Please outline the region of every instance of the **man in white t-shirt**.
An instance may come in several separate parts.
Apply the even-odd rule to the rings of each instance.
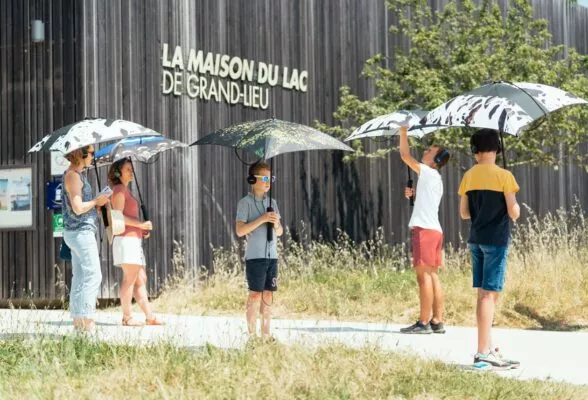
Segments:
[[[424,152],[422,159],[420,163],[411,156],[407,134],[407,127],[400,129],[400,154],[403,161],[419,176],[416,189],[416,194],[412,188],[405,188],[405,196],[409,198],[415,196],[414,208],[409,224],[412,235],[412,257],[419,287],[420,307],[420,318],[415,324],[401,329],[401,333],[417,334],[444,333],[443,316],[443,294],[437,271],[442,263],[443,232],[439,221],[438,212],[441,199],[443,195],[443,183],[439,170],[448,162],[450,155],[444,148],[437,146],[432,146]]]

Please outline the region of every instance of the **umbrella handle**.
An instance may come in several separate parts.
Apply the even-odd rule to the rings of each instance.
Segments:
[[[411,188],[412,190],[413,186],[413,181],[410,177],[407,182],[406,187]],[[409,198],[409,203],[412,208],[414,205],[414,195]]]
[[[109,226],[107,212],[106,207],[102,206],[100,209],[102,216],[103,223],[105,227],[105,228]]]
[[[145,221],[149,221],[150,220],[149,217],[146,207],[144,204],[141,204],[141,209],[143,216],[143,217]]]
[[[267,241],[269,242],[273,241],[273,231],[274,226],[272,223],[268,223],[267,226]],[[272,191],[270,188],[269,195],[269,207],[267,207],[267,212],[272,212],[275,210],[271,207],[272,205]],[[270,162],[270,170],[272,171],[272,175],[274,173],[273,164],[273,157]],[[265,155],[265,150],[264,153]]]
[[[507,166],[506,156],[506,152],[504,146],[504,140],[503,133],[504,132],[500,131],[501,149],[503,164],[504,169],[508,169]]]
[[[109,226],[107,212],[106,207],[102,206],[100,209],[102,216],[103,223],[105,228]],[[95,157],[93,160],[93,164],[96,176],[96,178],[99,190],[101,185],[96,162],[96,161]]]
[[[267,223],[267,241],[269,242],[273,241],[273,230],[274,226],[273,223]],[[275,210],[271,207],[267,207],[267,212],[272,212]]]

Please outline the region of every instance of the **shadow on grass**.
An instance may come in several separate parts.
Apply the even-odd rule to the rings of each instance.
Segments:
[[[560,331],[579,331],[588,329],[588,324],[571,324],[564,320],[558,319],[551,319],[541,315],[536,310],[524,305],[518,304],[514,306],[514,310],[518,313],[522,315],[538,322],[542,326],[534,328],[527,328],[530,330]]]

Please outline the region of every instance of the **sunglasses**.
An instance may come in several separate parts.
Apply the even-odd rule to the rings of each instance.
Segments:
[[[255,175],[254,176],[259,179],[263,182],[265,183],[270,182],[270,178],[269,176],[265,176]],[[275,176],[271,176],[271,183],[275,181]]]

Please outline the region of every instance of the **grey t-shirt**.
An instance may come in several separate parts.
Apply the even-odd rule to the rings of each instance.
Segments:
[[[246,250],[246,259],[272,258],[277,260],[277,237],[274,231],[274,239],[270,242],[267,241],[267,224],[263,224],[248,235]],[[248,223],[258,218],[265,213],[269,204],[269,197],[264,196],[263,200],[254,198],[254,194],[250,193],[241,199],[238,204],[237,211],[236,220]],[[272,199],[272,207],[279,216],[279,211],[275,199]]]

